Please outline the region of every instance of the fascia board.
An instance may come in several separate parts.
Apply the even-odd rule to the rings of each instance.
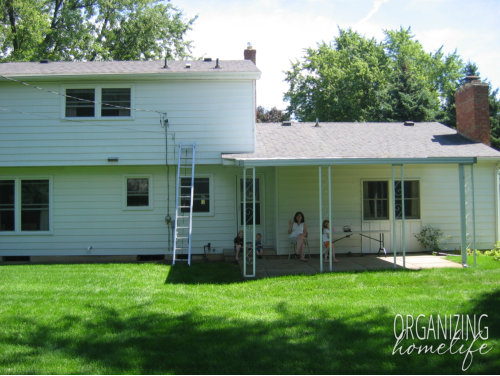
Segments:
[[[79,74],[60,74],[40,75],[36,74],[32,75],[5,75],[19,80],[56,81],[84,80],[95,80],[106,81],[121,80],[154,81],[163,80],[167,81],[174,80],[236,80],[256,80],[261,78],[261,72],[180,72],[172,72],[168,73],[164,72],[158,73],[133,73],[129,74],[117,73],[89,74],[85,73]]]
[[[354,158],[332,159],[264,159],[260,160],[256,159],[248,159],[236,160],[236,164],[241,167],[260,167],[283,166],[305,166],[358,165],[374,165],[387,164],[391,165],[424,164],[473,164],[477,163],[477,157],[461,157],[459,158],[390,158],[376,159]]]

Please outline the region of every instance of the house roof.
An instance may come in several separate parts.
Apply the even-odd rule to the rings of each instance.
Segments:
[[[168,61],[169,68],[164,68],[164,61],[105,61],[83,62],[51,62],[47,63],[33,62],[16,62],[0,63],[0,75],[9,76],[42,76],[81,75],[138,74],[155,74],[168,75],[206,73],[249,73],[260,74],[260,70],[249,60],[222,60],[219,62],[220,68],[215,68],[216,64],[216,60],[208,61],[199,60],[189,61],[183,60],[181,61]],[[191,68],[186,68],[186,64],[190,64]]]
[[[452,159],[454,163],[474,163],[476,158],[491,158],[500,159],[500,152],[481,143],[477,143],[457,134],[457,131],[437,122],[417,123],[413,126],[407,126],[402,123],[320,123],[318,128],[314,123],[294,123],[290,126],[285,126],[280,123],[256,123],[256,149],[255,153],[237,154],[223,154],[223,159],[236,161],[241,165],[264,165],[266,161],[276,165],[308,164],[304,161],[312,163],[326,162],[332,164],[349,162],[353,164],[372,163],[414,163],[427,161],[437,163]]]

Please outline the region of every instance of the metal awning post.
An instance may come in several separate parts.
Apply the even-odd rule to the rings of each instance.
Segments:
[[[245,276],[247,275],[246,270],[246,247],[247,233],[247,229],[246,222],[247,224],[246,209],[246,199],[247,183],[246,174],[247,168],[244,168],[243,171],[243,208],[242,207],[243,213],[243,230],[244,234],[243,249],[242,248],[243,256],[243,275]]]
[[[256,201],[256,196],[255,191],[256,187],[256,183],[255,168],[252,168],[252,179],[253,177],[252,186],[252,204],[253,232],[252,249],[253,249],[252,253],[253,263],[252,261],[253,267],[253,272],[252,276],[255,277],[256,273],[256,243],[255,245],[256,239],[256,213],[255,209]]]
[[[256,236],[255,232],[256,228],[255,219],[255,167],[245,167],[243,174],[244,185],[243,190],[243,218],[244,230],[243,261],[243,273],[245,277],[255,277],[256,273],[255,246],[255,240]],[[252,252],[252,261],[253,269],[251,275],[247,275],[247,266],[246,262],[247,258],[247,249],[246,251],[247,243],[247,212],[246,207],[247,185],[247,169],[252,169],[252,225],[253,229]]]
[[[466,213],[465,190],[465,181],[464,164],[459,164],[459,181],[460,203],[460,208],[461,230],[461,251],[462,265],[467,268],[467,252],[466,233],[467,229],[466,228]]]
[[[403,261],[403,268],[406,268],[405,263],[405,209],[404,178],[404,166],[402,165],[400,166],[401,170],[401,185],[402,191],[401,195],[402,209],[402,237],[401,235],[402,241]]]
[[[331,181],[331,166],[328,166],[328,186],[329,208],[329,214],[328,212],[329,217],[328,218],[330,222],[329,231],[329,256],[330,270],[332,273],[333,269],[333,254],[332,250],[333,246],[332,227],[333,229],[332,222],[332,202]],[[322,254],[320,254],[320,258],[322,258]]]
[[[320,254],[320,273],[324,272],[323,271],[323,243],[322,238],[323,234],[322,223],[323,219],[322,202],[322,168],[323,167],[319,166],[319,218],[320,240],[319,244]]]
[[[476,258],[476,243],[475,214],[475,200],[474,185],[473,164],[470,165],[471,171],[471,184],[472,194],[471,192],[472,200],[472,211],[473,227],[472,232],[473,230],[473,239],[474,259],[474,267],[478,266],[477,265]]]
[[[396,202],[395,181],[395,165],[392,165],[392,184],[393,190],[392,188],[393,194],[392,216],[393,222],[393,247],[394,267],[396,270],[397,266],[396,259],[397,255],[396,236]]]

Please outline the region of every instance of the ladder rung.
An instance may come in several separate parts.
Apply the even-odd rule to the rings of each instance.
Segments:
[[[191,196],[190,195],[186,196],[187,195],[183,196],[178,196],[181,198],[191,198]]]
[[[188,239],[188,237],[178,237],[176,238],[177,240],[182,239]]]
[[[177,216],[178,220],[180,218],[190,218],[190,216]]]
[[[187,229],[190,227],[179,227],[181,226],[177,227],[177,229]]]
[[[178,208],[190,208],[190,206],[178,206]]]
[[[181,188],[190,188],[193,186],[178,186]]]

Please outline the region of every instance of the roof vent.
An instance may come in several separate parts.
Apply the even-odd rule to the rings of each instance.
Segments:
[[[168,69],[169,68],[168,63],[168,59],[169,58],[165,57],[165,63],[163,69]]]
[[[404,124],[406,126],[414,126],[414,121],[405,121]]]
[[[282,126],[290,126],[292,125],[292,121],[283,121],[282,124]]]
[[[42,64],[47,64],[51,61],[48,59],[41,59],[40,62]]]
[[[191,64],[190,63],[186,63],[185,69],[186,68],[191,68]]]
[[[319,122],[319,118],[316,118],[316,122],[315,127],[320,127]]]
[[[221,68],[219,64],[219,58],[216,59],[216,64],[215,69],[220,69]]]
[[[212,58],[210,57],[205,57],[203,61],[206,62],[211,62],[212,60]]]

